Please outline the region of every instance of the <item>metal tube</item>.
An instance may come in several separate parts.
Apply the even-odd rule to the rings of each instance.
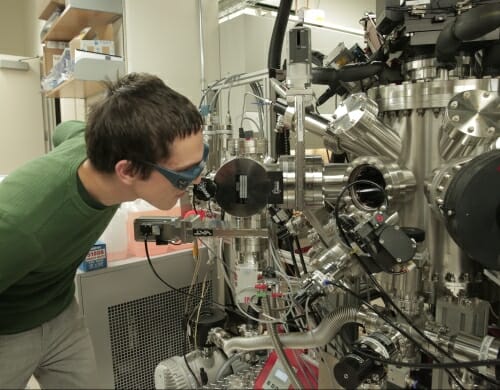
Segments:
[[[203,19],[203,9],[202,0],[198,0],[199,26],[200,49],[200,61],[201,83],[201,90],[203,91],[205,88],[205,57],[204,42]]]
[[[316,328],[311,331],[302,333],[298,332],[285,334],[279,338],[284,348],[298,349],[307,348],[307,349],[326,345],[341,329],[345,324],[359,322],[358,313],[358,309],[351,307],[343,307],[336,310],[328,315]],[[236,351],[250,351],[274,348],[270,335],[261,335],[263,336],[243,337],[236,337],[223,342],[223,349],[228,355]]]
[[[304,206],[304,202],[305,160],[305,130],[304,126],[305,122],[304,115],[305,117],[304,96],[302,95],[296,95],[294,98],[294,104],[296,115],[295,122],[296,134],[295,163],[296,167],[295,171],[296,173],[295,178],[296,182],[295,193],[295,202],[297,210],[303,210]]]

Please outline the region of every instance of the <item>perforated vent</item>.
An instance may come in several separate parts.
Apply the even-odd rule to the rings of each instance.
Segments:
[[[182,320],[187,298],[191,306],[197,300],[173,291],[163,293],[109,307],[108,309],[112,359],[115,388],[120,389],[154,389],[154,371],[159,362],[165,359],[191,351],[192,347],[185,342],[185,331],[183,327]],[[213,298],[212,282],[210,280],[207,284],[206,302]],[[192,292],[193,295],[200,296],[202,283],[196,285]],[[190,289],[186,287],[180,289],[187,293]]]

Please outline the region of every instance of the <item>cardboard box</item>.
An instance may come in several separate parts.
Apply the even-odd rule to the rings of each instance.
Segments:
[[[67,42],[53,41],[47,41],[43,48],[43,71],[45,76],[48,75],[53,67],[58,61],[64,50],[68,46]]]
[[[74,39],[70,42],[71,58],[74,62],[75,58],[75,54],[76,50],[78,50],[96,53],[102,54],[113,55],[115,54],[114,43],[113,41],[105,40],[86,40]]]
[[[37,0],[35,4],[36,4],[36,13],[39,19],[45,20],[49,19],[53,12],[58,9],[65,9],[65,0]]]
[[[80,270],[85,272],[108,267],[107,266],[107,262],[106,245],[103,241],[97,241],[91,248],[88,253],[86,257],[79,267]]]
[[[109,31],[105,31],[103,36],[98,37],[96,32],[90,27],[86,27],[76,36],[70,41],[69,46],[71,53],[71,58],[74,62],[75,58],[75,51],[78,50],[113,55],[115,54],[114,41],[107,39],[101,39],[104,38],[111,38]]]

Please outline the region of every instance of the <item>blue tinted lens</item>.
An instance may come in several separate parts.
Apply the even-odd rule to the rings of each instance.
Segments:
[[[197,165],[187,170],[178,172],[167,169],[155,164],[147,164],[151,165],[159,172],[170,181],[173,185],[179,189],[184,190],[198,177],[200,176],[206,164],[206,161],[208,157],[209,149],[208,145],[204,143],[204,149],[202,161]]]

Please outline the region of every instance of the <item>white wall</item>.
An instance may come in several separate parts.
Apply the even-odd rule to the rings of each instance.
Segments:
[[[124,26],[128,72],[147,72],[155,74],[162,78],[169,86],[190,98],[193,102],[197,103],[201,96],[201,85],[202,81],[200,59],[200,46],[198,0],[125,0],[125,19]],[[219,77],[218,35],[217,16],[217,2],[213,0],[202,0],[205,30],[205,73],[204,78],[209,81]]]
[[[4,69],[0,69],[0,174],[8,173],[29,160],[45,153],[42,108],[42,100],[40,90],[40,64],[37,58],[24,60],[30,65],[29,71],[23,71]],[[18,60],[39,55],[39,32],[41,25],[37,18],[35,0],[0,0],[0,59]]]
[[[28,25],[27,14],[30,3],[31,0],[0,0],[0,53],[21,56],[29,56],[30,46],[28,43],[31,37],[27,31]]]
[[[268,50],[274,24],[275,18],[271,16],[242,15],[220,24],[221,71],[223,76],[241,72],[252,72],[267,68]],[[358,23],[367,11],[375,11],[376,0],[359,0],[347,2],[343,0],[323,0],[319,1],[311,1],[310,5],[318,6],[325,11],[325,22],[338,30],[324,28],[312,27],[311,34],[312,48],[321,52],[326,55],[334,49],[338,43],[343,42],[349,48],[357,42],[363,48],[365,39],[359,34],[346,32],[342,30],[354,30],[362,34],[362,26]],[[283,45],[282,62],[286,57],[286,40]],[[293,27],[293,23],[289,22],[288,27]]]
[[[275,17],[268,12],[258,16],[254,15],[243,14],[220,24],[220,60],[222,77],[244,72],[249,73],[267,69],[268,53]],[[376,0],[359,0],[347,2],[343,0],[312,0],[308,2],[310,8],[319,8],[325,11],[325,22],[330,28],[311,27],[311,39],[312,49],[319,51],[327,56],[341,41],[348,49],[357,43],[361,47],[365,47],[362,27],[358,21],[369,11],[375,12]],[[243,90],[233,88],[230,109],[233,127],[238,127],[242,116]],[[308,136],[306,139],[307,147],[315,148],[322,147],[323,140],[315,136]],[[335,100],[331,99],[320,108],[320,113],[330,113],[334,111],[335,105]],[[287,45],[288,34],[286,34],[281,57],[281,64],[286,59],[288,50]],[[326,90],[326,86],[315,85],[313,90],[318,97]],[[221,107],[227,107],[226,93],[220,97]],[[252,104],[246,104],[246,111],[253,111]],[[299,6],[306,1],[300,0],[292,3]],[[245,129],[254,127],[247,121]],[[295,22],[288,22],[288,28],[293,27]],[[221,117],[225,124],[224,113]]]
[[[27,161],[44,153],[44,137],[43,128],[41,95],[39,85],[40,81],[39,64],[37,59],[27,61],[31,68],[27,71],[0,69],[0,118],[1,122],[0,135],[0,174],[7,174]],[[20,57],[0,55],[2,59],[18,60]]]

